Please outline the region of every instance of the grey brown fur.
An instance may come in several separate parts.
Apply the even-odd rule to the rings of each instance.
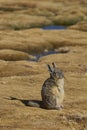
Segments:
[[[50,73],[50,77],[46,80],[45,81],[42,87],[41,93],[42,101],[42,107],[48,109],[60,109],[62,108],[62,104],[64,97],[64,76],[61,70],[57,67],[55,63],[52,63],[52,68],[49,64],[48,67],[48,69]],[[32,101],[29,101],[28,105],[31,106],[36,107],[40,107],[40,104]]]

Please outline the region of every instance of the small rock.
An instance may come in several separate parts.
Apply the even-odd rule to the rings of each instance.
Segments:
[[[30,55],[29,56],[29,60],[34,61],[38,60],[37,59],[36,56]]]
[[[44,51],[45,53],[48,52],[48,49],[45,49]]]
[[[62,53],[67,53],[71,50],[67,47],[61,47],[57,49],[55,49],[55,52]]]

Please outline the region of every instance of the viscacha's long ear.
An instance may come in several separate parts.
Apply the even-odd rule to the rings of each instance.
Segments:
[[[50,73],[54,72],[53,71],[50,65],[48,63],[47,66]]]
[[[53,61],[52,64],[54,69],[58,67],[57,66]]]

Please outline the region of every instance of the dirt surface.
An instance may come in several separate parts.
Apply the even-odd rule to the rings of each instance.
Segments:
[[[46,56],[40,59],[38,63],[25,61],[19,62],[11,62],[11,63],[3,61],[6,65],[6,69],[3,65],[2,69],[3,75],[1,72],[2,77],[0,79],[0,96],[1,100],[0,105],[0,129],[3,130],[12,130],[16,129],[21,130],[21,129],[26,130],[30,129],[33,130],[39,130],[37,129],[47,130],[48,128],[51,130],[53,129],[58,130],[62,130],[66,129],[69,130],[73,129],[80,130],[86,130],[87,128],[87,62],[86,58],[87,58],[86,48],[84,47],[78,48],[78,51],[75,46],[75,50],[73,47],[73,51],[66,54],[56,54],[48,56]],[[65,75],[65,94],[64,107],[61,111],[55,110],[47,110],[40,108],[35,108],[26,106],[27,101],[30,100],[35,100],[40,101],[41,99],[41,88],[44,81],[49,75],[48,70],[47,72],[46,64],[52,62],[56,60],[56,64],[61,68]],[[4,77],[7,76],[9,77]]]
[[[46,0],[42,1],[38,0],[24,0],[26,1],[18,0],[20,1],[14,0],[1,0],[0,3],[0,130],[62,130],[87,130],[87,21],[86,23],[87,17],[87,2],[84,0],[60,0]],[[64,108],[61,110],[47,110],[42,108],[38,108],[32,107],[27,106],[27,101],[32,100],[41,101],[41,89],[44,81],[49,77],[49,73],[46,65],[51,63],[55,61],[59,68],[64,72],[65,78],[65,87],[64,85],[65,92],[65,96],[63,104]],[[48,25],[51,24],[64,24],[72,25],[65,30],[43,30],[36,27],[40,27],[44,25]],[[37,53],[41,56],[36,60]],[[48,54],[45,56],[41,55],[44,53]],[[52,52],[53,53],[47,53]]]

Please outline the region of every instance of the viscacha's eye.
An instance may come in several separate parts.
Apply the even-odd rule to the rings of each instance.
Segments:
[[[53,75],[56,76],[56,72],[54,72]]]

